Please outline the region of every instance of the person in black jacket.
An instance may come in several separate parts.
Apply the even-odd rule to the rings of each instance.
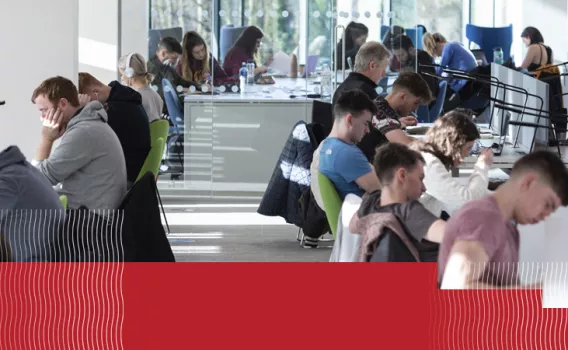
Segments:
[[[400,35],[393,38],[390,43],[386,43],[387,46],[397,58],[401,65],[401,70],[417,71],[427,83],[433,96],[437,96],[439,88],[439,80],[432,76],[427,75],[423,73],[429,73],[436,76],[436,72],[434,67],[421,67],[421,65],[434,65],[434,60],[426,51],[415,48],[411,39],[405,35]]]
[[[147,115],[142,105],[141,95],[133,89],[123,85],[117,81],[113,81],[109,85],[105,85],[88,73],[83,72],[79,74],[79,93],[88,95],[91,100],[97,100],[104,105],[108,116],[108,124],[114,130],[120,141],[124,153],[127,171],[127,180],[130,187],[136,180],[150,150],[151,143],[150,138],[150,129]]]
[[[148,72],[154,76],[154,80],[150,83],[158,87],[157,92],[165,101],[162,88],[162,79],[168,79],[174,87],[181,86],[186,88],[192,85],[196,85],[196,83],[191,81],[186,80],[177,73],[176,67],[182,54],[182,48],[180,43],[173,37],[164,37],[160,41],[155,55],[147,63]],[[164,103],[164,113],[168,112]]]
[[[354,22],[350,22],[345,29],[344,36],[337,44],[336,50],[337,56],[336,60],[337,64],[337,69],[342,69],[344,64],[346,69],[349,69],[348,58],[351,58],[353,65],[354,63],[356,54],[361,46],[366,42],[368,35],[369,29],[363,24]],[[345,40],[345,61],[342,63],[343,45],[343,40]]]

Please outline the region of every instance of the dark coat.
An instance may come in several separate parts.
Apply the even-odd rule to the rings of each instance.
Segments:
[[[323,129],[317,124],[308,124],[300,120],[293,128],[284,147],[258,209],[257,213],[267,216],[281,216],[288,222],[302,228],[303,222],[303,216],[301,207],[299,201],[303,193],[310,188],[311,180],[311,175],[310,168],[313,157],[313,153],[323,138]]]

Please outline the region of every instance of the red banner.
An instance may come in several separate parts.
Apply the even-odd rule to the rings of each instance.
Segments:
[[[13,264],[0,264],[0,349],[337,349],[377,348],[392,349],[568,349],[568,341],[565,329],[568,319],[566,309],[542,309],[541,291],[439,291],[436,287],[436,264],[248,263],[106,264]]]

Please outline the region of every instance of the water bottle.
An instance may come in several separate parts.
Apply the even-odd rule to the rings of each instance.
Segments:
[[[331,72],[330,67],[326,64],[325,64],[322,69],[321,76],[321,86],[322,96],[326,97],[331,95],[331,80],[332,82],[331,76]]]
[[[247,62],[246,66],[248,71],[247,82],[249,84],[254,84],[254,80],[255,76],[254,72],[255,70],[255,64],[253,60],[251,59],[250,58]]]
[[[242,62],[242,65],[240,71],[239,69],[239,74],[240,90],[241,94],[245,94],[247,80],[248,74],[248,70],[245,62]]]
[[[501,47],[495,47],[493,53],[493,59],[494,63],[499,64],[503,64],[504,62],[503,52]]]

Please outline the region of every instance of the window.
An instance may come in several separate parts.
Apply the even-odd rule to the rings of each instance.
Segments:
[[[193,30],[199,33],[207,43],[212,43],[213,35],[213,26],[211,18],[213,7],[213,1],[209,0],[151,0],[150,6],[151,14],[151,18],[150,23],[151,29],[163,29],[175,27],[182,27],[184,33],[190,30]]]
[[[396,16],[393,24],[400,25],[406,28],[410,28],[414,27],[418,24],[424,25],[429,32],[438,32],[442,34],[450,41],[462,41],[464,36],[464,30],[465,26],[464,19],[464,0],[423,0],[419,1],[411,0],[392,0],[392,11],[395,11]],[[486,0],[477,0],[481,2]]]

